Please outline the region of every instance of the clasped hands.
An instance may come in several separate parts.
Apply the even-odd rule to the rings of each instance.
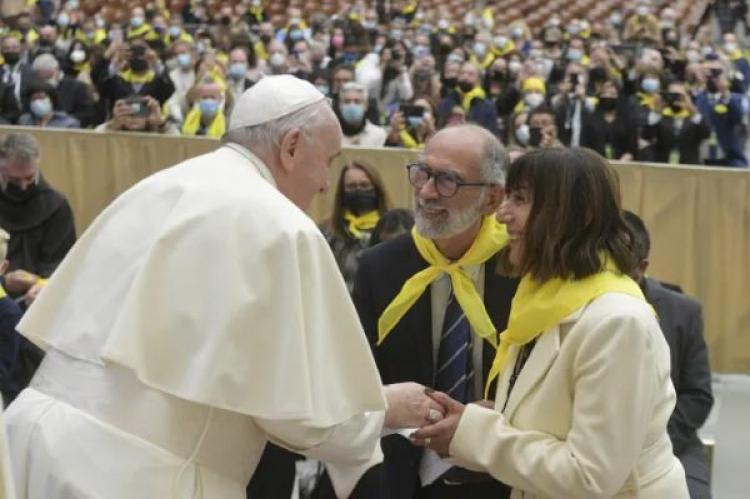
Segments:
[[[447,457],[449,453],[449,447],[466,406],[445,394],[423,386],[417,383],[399,383],[385,386],[384,390],[388,403],[385,426],[392,429],[420,427],[409,436],[413,444],[431,449],[442,457]],[[483,400],[475,403],[488,408],[495,408],[492,401]]]

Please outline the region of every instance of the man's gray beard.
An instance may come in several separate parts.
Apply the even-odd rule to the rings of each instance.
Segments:
[[[486,193],[482,192],[475,204],[470,206],[461,212],[449,212],[447,220],[438,222],[433,222],[422,216],[415,197],[413,201],[415,217],[415,224],[419,233],[424,237],[431,239],[443,239],[455,236],[463,232],[483,217],[483,215],[481,207],[485,200]]]

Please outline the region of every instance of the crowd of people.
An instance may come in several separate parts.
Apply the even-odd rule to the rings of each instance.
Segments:
[[[435,131],[452,124],[470,122],[486,127],[507,146],[519,151],[552,145],[586,146],[613,160],[747,166],[748,81],[750,68],[747,49],[732,29],[744,25],[744,1],[708,2],[702,25],[692,31],[679,24],[681,11],[660,0],[613,1],[595,9],[595,20],[552,12],[540,25],[535,17],[533,30],[518,10],[499,11],[490,1],[340,2],[333,16],[331,2],[290,2],[285,11],[260,0],[232,2],[150,2],[118,12],[73,0],[57,2],[43,1],[0,23],[2,57],[0,69],[0,119],[6,124],[221,137],[235,99],[265,74],[290,74],[309,80],[330,98],[348,144],[372,147],[390,146],[420,149]]]

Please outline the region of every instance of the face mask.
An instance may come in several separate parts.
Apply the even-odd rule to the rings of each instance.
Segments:
[[[638,6],[636,10],[637,15],[643,17],[647,15],[648,15],[649,11],[648,7],[644,6]]]
[[[517,142],[525,146],[528,145],[530,137],[530,130],[528,124],[524,124],[520,126],[515,130],[515,137]]]
[[[66,13],[63,13],[58,16],[57,20],[57,24],[62,27],[64,28],[68,26],[70,22],[69,17]]]
[[[578,61],[583,58],[583,54],[582,50],[578,49],[569,49],[567,52],[567,56],[568,60],[573,61]]]
[[[710,55],[714,53],[714,51],[713,47],[709,46],[705,46],[701,48],[701,51],[704,57]]]
[[[529,53],[529,57],[532,59],[542,59],[544,56],[544,51],[541,49],[531,49]]]
[[[304,38],[304,34],[302,30],[298,29],[295,29],[290,31],[289,35],[292,40],[296,41],[301,40]]]
[[[316,87],[323,95],[328,96],[330,91],[330,89],[328,85],[316,85]]]
[[[508,66],[509,72],[513,75],[517,74],[521,69],[523,64],[519,61],[514,60],[510,62],[509,62]]]
[[[543,103],[545,99],[544,95],[540,93],[535,92],[533,93],[529,93],[525,95],[524,99],[526,103],[530,108],[534,109],[538,107]]]
[[[505,47],[507,43],[507,37],[502,36],[498,36],[494,38],[494,43],[497,48],[501,49]]]
[[[560,26],[561,22],[559,18],[552,18],[551,20],[550,18],[549,25],[552,27],[556,27]]]
[[[8,183],[3,191],[2,190],[4,196],[9,199],[16,202],[25,202],[32,198],[37,192],[37,184],[35,183],[30,185],[23,191],[17,184],[13,183]]]
[[[495,70],[491,72],[491,77],[493,81],[502,82],[506,81],[508,79],[508,75],[505,71],[499,70]]]
[[[717,83],[715,79],[711,78],[706,81],[706,89],[709,93],[714,94],[719,92],[718,84]]]
[[[49,98],[45,98],[41,99],[38,99],[31,101],[30,108],[33,114],[38,118],[42,118],[49,115],[52,111],[52,106],[51,102]]]
[[[86,58],[86,54],[83,50],[79,49],[76,49],[71,52],[70,58],[73,63],[78,64],[82,63]]]
[[[651,94],[656,93],[660,87],[660,83],[658,79],[651,78],[647,78],[642,80],[641,87],[644,92]]]
[[[137,28],[141,27],[144,23],[144,19],[142,17],[138,16],[137,17],[133,17],[130,22],[133,28]]]
[[[172,38],[176,38],[180,35],[182,30],[179,26],[171,26],[169,29],[169,33]]]
[[[358,215],[372,211],[377,209],[377,197],[375,191],[374,190],[361,191],[344,192],[342,201],[345,208]]]
[[[726,43],[724,46],[725,51],[729,54],[733,54],[738,48],[738,45],[735,43],[729,42],[731,43]]]
[[[357,104],[345,104],[341,106],[340,111],[342,117],[345,122],[351,125],[356,125],[360,124],[363,120],[365,111],[364,106]]]
[[[618,100],[612,97],[599,97],[598,108],[604,112],[613,111],[617,108]]]
[[[420,27],[420,31],[425,34],[429,35],[432,34],[433,30],[433,26],[430,24],[424,24]]]
[[[66,4],[69,9],[74,10],[78,9],[79,7],[79,1],[77,0],[68,0],[67,4]]]
[[[291,19],[290,17],[289,24],[292,25],[300,25],[302,21],[301,20],[299,17],[292,17]]]
[[[232,63],[229,68],[229,76],[236,80],[240,80],[245,78],[247,71],[247,64],[242,62],[238,62],[236,63]]]
[[[615,26],[619,26],[622,22],[622,18],[621,14],[617,13],[614,13],[610,18],[610,23]]]
[[[10,66],[15,66],[13,65],[17,64],[20,59],[20,54],[16,52],[2,52],[2,55],[4,59],[6,64]]]
[[[98,16],[95,20],[95,24],[97,28],[101,29],[106,27],[106,23],[104,19],[102,18],[98,18]]]
[[[456,63],[461,64],[464,62],[464,58],[461,56],[457,54],[451,54],[447,57],[447,61]]]
[[[441,19],[438,23],[438,28],[441,30],[448,30],[450,26],[450,25],[449,21],[445,19]]]
[[[192,62],[190,54],[186,53],[181,53],[177,55],[177,62],[179,66],[185,68],[190,66]]]
[[[442,81],[443,86],[447,88],[452,89],[456,87],[458,82],[457,78],[453,77],[449,78],[443,78]]]
[[[403,36],[403,32],[399,30],[393,30],[391,34],[391,38],[396,41],[398,41],[402,40]]]
[[[331,45],[335,48],[339,49],[343,47],[344,43],[344,36],[342,35],[333,35],[331,39]]]
[[[466,81],[459,81],[457,85],[458,85],[459,89],[464,93],[468,93],[469,92],[474,88],[474,84],[470,82]]]
[[[473,47],[473,51],[478,57],[482,57],[486,55],[487,48],[485,44],[481,42],[476,42]]]
[[[377,28],[377,23],[374,21],[370,21],[366,20],[362,22],[362,25],[365,29],[370,30]]]
[[[271,40],[271,35],[265,34],[263,34],[259,36],[261,40],[266,46]]]
[[[201,114],[208,117],[212,117],[216,115],[219,109],[219,103],[214,99],[206,98],[200,100],[200,105],[199,103]]]
[[[133,71],[138,72],[142,72],[148,70],[148,63],[145,58],[139,57],[135,57],[130,59],[129,64],[129,68]]]
[[[702,56],[699,52],[695,51],[688,51],[686,55],[687,59],[689,63],[698,63],[702,60]]]
[[[417,45],[415,48],[414,53],[416,57],[420,58],[429,56],[431,54],[430,49],[429,47],[421,45]]]
[[[224,26],[229,26],[231,23],[231,17],[227,16],[222,16],[220,19],[220,23]]]
[[[520,38],[524,35],[524,31],[523,28],[519,27],[513,27],[511,31],[511,36],[514,38]]]
[[[568,27],[568,31],[571,35],[575,36],[579,34],[580,32],[580,27],[577,25],[572,25]]]
[[[281,53],[279,52],[274,52],[270,57],[269,61],[272,66],[276,67],[280,67],[284,65],[286,61],[286,57]]]

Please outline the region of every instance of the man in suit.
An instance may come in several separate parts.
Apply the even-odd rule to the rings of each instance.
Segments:
[[[0,67],[0,81],[13,89],[13,93],[18,103],[20,103],[26,89],[33,77],[30,66],[22,60],[22,49],[21,42],[16,38],[10,35],[5,35],[0,42],[0,53],[3,59],[3,63]]]
[[[710,499],[709,470],[705,448],[696,433],[706,420],[713,404],[710,369],[706,344],[704,339],[701,306],[697,301],[670,289],[656,280],[644,276],[649,263],[650,238],[644,223],[636,214],[626,211],[625,218],[635,234],[635,249],[640,263],[635,279],[639,282],[646,298],[657,312],[661,328],[670,347],[671,359],[671,377],[677,396],[676,406],[668,424],[668,431],[675,454],[681,461],[685,470],[691,499]]]
[[[478,332],[475,312],[478,308],[489,317],[492,340],[506,327],[510,304],[518,283],[513,279],[502,277],[496,272],[496,253],[502,243],[486,250],[484,258],[466,260],[486,239],[488,229],[497,228],[494,213],[502,199],[507,156],[499,141],[488,131],[476,125],[461,125],[440,130],[428,143],[418,162],[408,166],[410,181],[413,185],[416,231],[420,235],[404,234],[363,252],[354,285],[353,298],[373,351],[383,382],[414,381],[461,396],[468,402],[481,399],[487,375],[495,350]],[[404,437],[396,435],[383,438],[384,463],[367,476],[381,487],[380,497],[391,499],[425,499],[465,497],[475,499],[508,497],[508,487],[489,476],[448,466],[433,453],[414,446]],[[457,280],[442,269],[385,337],[378,324],[385,311],[415,275],[434,267],[423,253],[425,240],[439,253],[438,258],[458,263],[466,281],[476,293],[473,307],[463,305],[470,302],[454,284]],[[464,343],[451,351],[450,339],[462,336]],[[448,373],[458,374],[458,381],[445,379]]]

